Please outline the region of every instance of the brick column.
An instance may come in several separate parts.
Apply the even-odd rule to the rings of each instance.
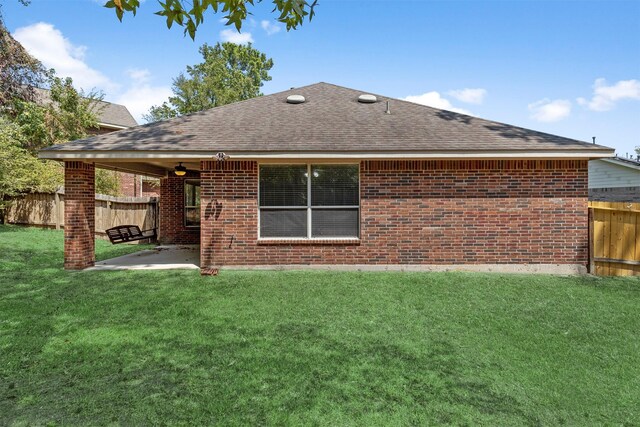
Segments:
[[[95,259],[94,241],[95,223],[95,165],[78,161],[65,162],[65,201],[64,252],[64,268],[71,270],[80,270],[94,265]]]
[[[254,256],[254,250],[258,235],[257,227],[258,203],[257,197],[258,181],[258,172],[257,161],[238,161],[228,160],[223,162],[213,161],[201,161],[201,234],[200,238],[201,250],[201,269],[216,267],[233,264],[238,265],[256,263],[248,257]]]

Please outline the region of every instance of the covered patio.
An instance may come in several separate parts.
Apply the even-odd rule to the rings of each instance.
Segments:
[[[96,262],[94,266],[86,269],[92,271],[142,270],[193,269],[200,269],[200,258],[199,260],[200,249],[198,245],[161,245],[151,249],[146,249],[141,251],[102,261]]]
[[[122,158],[116,160],[98,157],[64,162],[65,172],[65,206],[64,213],[65,235],[65,260],[64,264],[66,269],[82,269],[91,268],[99,270],[189,268],[199,268],[200,218],[200,162],[181,162],[176,159],[149,160]],[[142,174],[160,179],[159,220],[157,226],[157,241],[162,246],[116,259],[95,264],[95,248],[93,237],[96,231],[95,216],[95,172],[96,168]]]

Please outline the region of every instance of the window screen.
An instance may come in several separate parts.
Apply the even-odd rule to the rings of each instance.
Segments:
[[[342,238],[359,236],[359,170],[357,165],[260,165],[259,197],[260,211],[260,236],[264,238]]]
[[[358,237],[358,209],[312,209],[312,236],[324,238],[339,237]]]
[[[298,237],[303,238],[307,237],[307,209],[301,209],[295,210],[287,209],[261,209],[260,216],[260,235],[263,237]]]

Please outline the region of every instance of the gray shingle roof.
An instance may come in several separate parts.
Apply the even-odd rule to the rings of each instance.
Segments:
[[[127,127],[134,127],[139,125],[129,111],[126,106],[103,101],[96,101],[96,111],[98,115],[98,122],[111,125]]]
[[[92,106],[93,110],[97,116],[97,120],[99,123],[121,127],[134,127],[138,125],[136,121],[125,106],[104,101],[96,101]],[[50,92],[48,89],[35,88],[36,96],[37,101],[41,103],[51,103]]]
[[[357,102],[360,91],[325,83],[311,85],[227,105],[194,114],[76,141],[46,149],[68,151],[80,150],[187,151],[230,152],[234,153],[273,152],[412,152],[450,151],[471,152],[510,150],[517,151],[589,150],[597,154],[611,151],[606,147],[438,109],[378,95],[378,103],[366,104]],[[287,95],[300,94],[306,97],[306,103],[294,105],[286,102]],[[390,114],[386,114],[386,101],[390,101]]]

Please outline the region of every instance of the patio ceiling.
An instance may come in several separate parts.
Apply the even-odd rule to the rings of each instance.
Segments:
[[[173,172],[175,166],[180,162],[189,170],[196,171],[200,170],[200,161],[186,161],[166,159],[159,159],[157,160],[149,160],[142,162],[134,160],[129,161],[125,160],[110,161],[106,160],[99,160],[95,162],[96,167],[109,170],[131,173],[156,177],[163,177]]]

